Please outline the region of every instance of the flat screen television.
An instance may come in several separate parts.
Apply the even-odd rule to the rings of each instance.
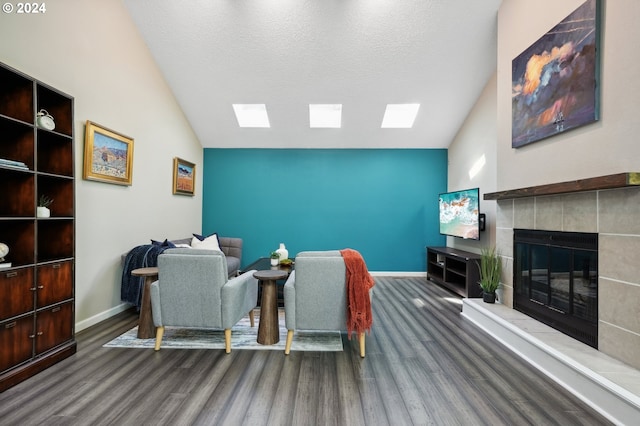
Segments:
[[[466,239],[479,240],[480,238],[481,223],[479,205],[479,188],[474,188],[452,192],[442,193],[439,196],[439,226],[440,234]]]

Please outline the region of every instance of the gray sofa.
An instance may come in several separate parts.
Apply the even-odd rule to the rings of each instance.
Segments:
[[[234,277],[238,274],[241,264],[243,240],[241,238],[231,237],[224,237],[218,236],[220,247],[225,256],[227,265],[228,275],[229,278]],[[184,244],[191,245],[192,237],[170,241],[174,244]]]
[[[132,276],[131,272],[135,269],[145,267],[153,267],[157,266],[157,259],[160,254],[169,248],[178,245],[182,246],[186,245],[190,247],[193,237],[189,237],[170,241],[172,244],[165,240],[164,242],[150,241],[150,244],[145,244],[134,247],[129,252],[122,254],[121,259],[122,264],[121,291],[121,300],[140,308],[142,296],[141,286],[143,281],[140,277]],[[218,237],[220,249],[224,255],[224,259],[229,278],[237,276],[241,265],[242,247],[243,242],[241,238],[226,237]]]
[[[225,261],[226,259],[228,273],[230,278],[238,275],[241,264],[243,239],[235,237],[224,237],[218,236],[220,247],[225,256]],[[193,237],[190,237],[181,239],[171,240],[169,241],[175,245],[190,245]],[[121,261],[124,266],[128,252],[121,255]],[[157,266],[155,265],[146,265],[149,266]]]

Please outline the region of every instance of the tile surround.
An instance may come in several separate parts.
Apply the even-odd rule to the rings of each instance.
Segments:
[[[637,321],[640,316],[640,263],[637,256],[640,251],[640,221],[637,216],[640,203],[640,187],[578,192],[569,194],[511,199],[502,199],[497,202],[497,218],[496,241],[497,249],[503,257],[503,274],[499,296],[501,304],[513,308],[513,229],[518,228],[573,232],[599,232],[599,350],[636,368],[640,368],[640,326]]]
[[[640,220],[638,220],[638,211],[640,204],[640,191],[635,187],[615,190],[600,191],[598,203],[599,209],[599,232],[640,236]]]
[[[562,197],[563,206],[562,213],[562,230],[570,229],[576,232],[581,232],[596,233],[598,224],[597,219],[597,193],[594,191],[590,192],[580,193],[566,195]]]

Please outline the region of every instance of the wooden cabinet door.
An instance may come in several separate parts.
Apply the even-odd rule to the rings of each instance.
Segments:
[[[36,355],[46,351],[72,339],[73,335],[73,320],[74,316],[73,309],[73,301],[67,303],[44,309],[36,313]]]
[[[64,301],[73,297],[72,268],[72,263],[69,261],[57,263],[38,266],[36,284],[37,291],[36,302],[38,308]]]
[[[8,369],[31,359],[33,355],[33,314],[19,319],[0,323],[0,372]]]
[[[23,268],[7,271],[0,272],[0,321],[32,311],[34,308],[34,291],[33,268]]]

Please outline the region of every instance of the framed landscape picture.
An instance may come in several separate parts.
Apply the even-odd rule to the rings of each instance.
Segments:
[[[195,191],[195,178],[196,166],[195,164],[176,157],[174,158],[173,181],[173,194],[185,195],[189,195],[193,196]]]
[[[544,35],[512,61],[512,147],[516,148],[595,121],[599,120],[599,62],[600,16],[601,0],[588,0],[577,9]]]
[[[85,136],[84,159],[83,178],[87,180],[92,180],[115,184],[126,185],[132,185],[133,145],[134,139],[99,125],[90,121],[86,122]]]

